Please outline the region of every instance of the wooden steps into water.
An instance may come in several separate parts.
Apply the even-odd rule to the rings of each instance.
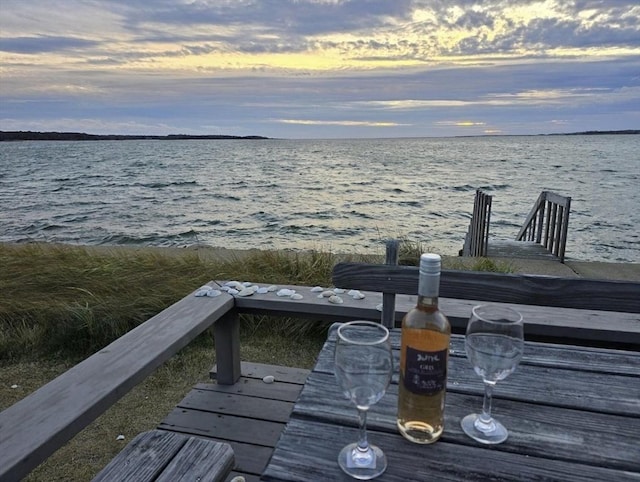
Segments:
[[[498,240],[488,239],[487,257],[496,258],[504,257],[509,258],[535,259],[560,262],[560,258],[552,253],[540,244],[532,241]]]
[[[283,429],[289,419],[294,404],[310,371],[303,369],[253,363],[241,362],[242,378],[233,385],[219,385],[215,383],[203,383],[196,385],[159,425],[158,429],[196,436],[216,441],[227,442],[233,448],[236,464],[227,481],[240,474],[248,482],[257,482],[266,466]],[[264,383],[263,378],[271,374],[276,380],[272,383]],[[215,366],[211,372],[211,377],[215,378],[217,370]]]

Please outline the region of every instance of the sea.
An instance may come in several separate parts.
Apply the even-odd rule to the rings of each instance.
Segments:
[[[456,256],[463,245],[471,216],[476,188],[493,195],[490,235],[492,239],[514,239],[542,190],[549,190],[572,198],[566,253],[567,259],[614,262],[640,262],[640,135],[556,135],[552,136],[494,136],[480,137],[320,140],[246,139],[212,140],[26,141],[0,143],[0,242],[49,242],[79,245],[113,245],[179,247],[198,245],[239,249],[321,250],[339,253],[383,253],[385,239],[400,238],[420,243],[426,250]]]

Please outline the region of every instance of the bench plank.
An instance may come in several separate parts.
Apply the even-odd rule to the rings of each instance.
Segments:
[[[235,462],[233,451],[228,444],[190,437],[166,431],[153,430],[138,435],[94,478],[92,482],[106,482],[132,480],[139,482],[174,482],[185,480],[186,467],[188,467],[188,480],[215,482],[223,481]]]
[[[525,321],[525,336],[552,339],[560,338],[570,342],[588,341],[594,343],[618,344],[627,348],[640,347],[640,314],[599,310],[536,306],[524,304],[505,303],[523,314]],[[257,294],[247,297],[236,298],[236,309],[243,313],[304,318],[328,321],[346,321],[357,319],[381,321],[380,307],[383,297],[380,292],[363,291],[365,299],[355,300],[345,294],[343,304],[333,304],[310,291],[310,287],[288,285],[283,287],[294,289],[304,297],[300,300],[278,297],[273,293]],[[455,332],[461,333],[465,331],[472,308],[479,302],[469,299],[453,299],[444,297],[440,299],[440,307],[447,315]],[[416,295],[396,295],[396,322],[399,323],[406,312],[414,307],[417,299]]]
[[[0,480],[19,480],[101,414],[158,367],[234,307],[233,297],[225,294],[216,298],[194,296],[190,294],[167,309],[138,326],[120,338],[23,399],[0,413]]]
[[[596,280],[580,278],[565,278],[531,275],[449,270],[443,270],[441,274],[440,296],[445,297],[546,306],[636,313],[640,313],[640,282]],[[396,266],[359,263],[338,263],[333,270],[333,282],[337,287],[402,294],[416,294],[418,287],[418,268],[413,266]]]

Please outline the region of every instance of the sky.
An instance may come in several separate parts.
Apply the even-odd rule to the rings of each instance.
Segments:
[[[279,138],[357,138],[543,134],[597,130],[640,129],[640,1],[630,0],[171,0],[0,0],[0,130],[83,132],[95,134],[185,134],[260,135]]]

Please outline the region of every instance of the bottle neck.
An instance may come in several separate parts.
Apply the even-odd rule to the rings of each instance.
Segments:
[[[428,275],[421,274],[419,278],[418,297],[418,305],[426,308],[431,307],[437,308],[438,304],[440,278],[440,274]]]

